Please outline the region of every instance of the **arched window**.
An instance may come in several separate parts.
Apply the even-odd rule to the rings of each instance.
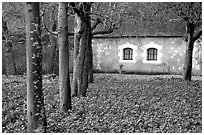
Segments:
[[[148,48],[147,51],[147,60],[151,61],[152,60],[156,61],[157,59],[157,54],[158,56],[157,51],[157,49],[155,48]]]
[[[133,60],[133,49],[131,48],[124,48],[123,51],[123,60]]]
[[[136,45],[132,44],[131,44],[128,42],[126,42],[126,43],[119,46],[118,45],[119,52],[118,50],[119,62],[129,62],[127,63],[132,62],[136,63],[134,62],[136,62],[136,58],[137,54],[136,52],[138,47]]]
[[[162,62],[161,60],[162,56],[162,50],[163,46],[161,45],[155,44],[154,42],[150,42],[150,43],[145,45],[141,48],[143,48],[143,54],[142,52],[143,59],[143,63],[145,63],[158,64]]]

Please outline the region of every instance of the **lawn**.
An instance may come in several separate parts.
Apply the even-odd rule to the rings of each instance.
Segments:
[[[116,133],[129,133],[136,132],[157,133],[166,132],[171,133],[202,132],[202,90],[201,79],[196,79],[189,83],[186,83],[180,76],[146,75],[108,74],[95,74],[94,77],[95,81],[89,87],[86,97],[77,98],[79,97],[72,98],[72,109],[67,113],[60,113],[59,108],[59,98],[58,77],[54,78],[48,74],[43,77],[43,88],[45,96],[46,111],[48,124],[47,131],[49,132],[94,133],[94,132],[101,133],[113,132]],[[2,132],[26,132],[26,80],[25,76],[2,76]],[[35,131],[40,133],[40,130]]]

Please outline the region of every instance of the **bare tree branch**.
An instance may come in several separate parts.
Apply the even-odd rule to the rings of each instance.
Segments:
[[[94,16],[102,17],[104,19],[109,19],[109,17],[106,17],[96,13],[90,13],[91,16],[96,15]]]
[[[196,28],[202,25],[202,21],[199,21],[195,23],[195,28]]]
[[[113,32],[114,30],[118,29],[118,25],[117,27],[116,24],[111,25],[107,30],[104,30],[93,32],[93,35],[105,34],[109,34]]]
[[[43,25],[46,30],[47,31],[51,34],[55,35],[56,37],[58,34],[58,32],[57,31],[53,32],[48,29],[45,23],[44,18],[44,9],[42,12],[42,19]]]
[[[91,29],[93,31],[98,25],[99,24],[102,22],[98,17],[95,23],[94,23]]]
[[[77,8],[83,8],[81,4],[80,3],[77,7],[75,4],[75,2],[70,2],[69,5],[79,17],[81,14],[80,10]]]
[[[195,42],[202,34],[202,30],[198,32],[193,38],[193,42]]]

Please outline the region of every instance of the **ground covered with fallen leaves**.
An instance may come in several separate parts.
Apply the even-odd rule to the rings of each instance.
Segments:
[[[72,109],[67,113],[60,113],[59,108],[59,98],[58,77],[54,78],[48,74],[43,77],[43,88],[45,96],[46,111],[48,124],[47,131],[50,132],[68,132],[74,133],[78,132],[83,133],[91,133],[95,132],[102,133],[112,132],[117,133],[127,133],[138,132],[155,133],[166,132],[170,133],[187,132],[202,132],[202,93],[201,78],[194,79],[191,83],[187,83],[179,76],[148,75],[106,74],[95,74],[94,76],[95,80],[93,84],[90,84],[86,97],[77,98],[79,97],[72,98]],[[25,76],[2,76],[2,132],[26,132],[26,80]]]

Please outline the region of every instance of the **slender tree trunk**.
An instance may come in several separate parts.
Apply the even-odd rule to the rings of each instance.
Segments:
[[[56,37],[52,37],[50,38],[51,40],[50,39],[51,43],[50,60],[50,65],[49,63],[50,66],[49,73],[54,74],[55,74],[56,58],[57,60],[56,56],[57,58],[57,44],[56,39],[53,39]]]
[[[85,57],[83,71],[83,75],[82,79],[83,77],[82,86],[82,95],[84,96],[86,95],[89,81],[89,77],[90,63],[91,60],[90,57],[91,50],[90,50],[92,46],[89,45],[91,45],[90,42],[91,38],[90,40],[91,36],[90,38],[91,34],[91,24],[90,17],[88,14],[86,18],[87,19],[86,26],[86,40],[85,47],[86,45],[85,52]]]
[[[87,92],[88,84],[88,55],[87,57],[88,53],[88,49],[86,44],[85,52],[85,56],[83,57],[85,57],[83,66],[82,71],[82,81],[81,90],[79,92],[80,97],[81,96],[85,96]]]
[[[67,19],[68,7],[68,3],[61,2],[60,4],[59,2],[59,6],[58,23],[58,35],[59,53],[59,76],[60,94],[60,107],[61,111],[66,112],[69,110],[67,109],[71,109],[71,91],[69,73],[69,56],[68,31]]]
[[[2,43],[2,74],[5,74],[7,76],[8,75],[7,72],[7,62],[5,54],[5,47],[3,46],[5,46],[3,42]]]
[[[192,60],[193,52],[194,44],[193,37],[194,29],[194,25],[190,23],[188,23],[187,26],[188,39],[186,49],[185,57],[184,70],[184,79],[187,81],[191,81],[192,71]]]
[[[44,132],[46,132],[46,124],[47,126],[45,112],[43,95],[42,86],[42,47],[40,37],[41,36],[39,8],[39,3],[37,2],[27,2],[25,6],[26,12],[25,10],[26,16],[26,47],[27,75],[27,113],[28,119],[27,132],[31,133],[32,132],[40,126],[40,127],[44,129]]]
[[[89,83],[93,83],[94,79],[93,78],[93,53],[92,46],[92,42],[93,36],[91,31],[90,34],[90,35],[88,39],[88,52],[89,50],[88,55],[88,81]]]
[[[73,68],[73,74],[72,89],[72,94],[71,92],[72,96],[77,96],[77,77],[78,79],[77,75],[78,77],[77,68],[78,68],[77,65],[78,67],[77,58],[79,45],[79,41],[78,36],[79,36],[81,35],[77,35],[77,31],[75,27],[74,40],[74,53]]]
[[[50,66],[49,73],[55,73],[56,61],[57,61],[60,59],[56,56],[58,56],[57,53],[57,40],[55,36],[51,35],[50,36],[50,43],[51,47],[50,56],[50,64],[49,64]],[[55,19],[56,21],[55,12],[55,6],[52,2],[50,6],[51,6],[50,18],[51,26],[52,31],[56,31],[57,29],[57,25]]]
[[[3,20],[2,21],[2,40],[5,40],[3,41],[5,42],[2,41],[2,57],[3,55],[2,60],[2,69],[5,73],[5,75],[8,75],[7,63],[6,52],[7,36],[8,32],[7,22]]]
[[[13,71],[14,76],[15,75],[18,74],[17,71],[16,62],[14,53],[13,48],[13,46],[10,51],[11,55],[12,65],[14,73]],[[11,42],[8,43],[13,44]]]
[[[191,81],[192,71],[192,63],[193,49],[193,43],[188,43],[186,49],[185,61],[184,68],[184,79],[188,81]]]
[[[7,38],[6,40],[6,43],[5,48],[6,52],[5,50],[6,55],[6,59],[7,63],[6,64],[8,65],[6,65],[8,73],[8,74],[12,74],[13,75],[17,74],[17,69],[16,65],[15,58],[13,50],[13,47],[11,41],[10,42]]]

